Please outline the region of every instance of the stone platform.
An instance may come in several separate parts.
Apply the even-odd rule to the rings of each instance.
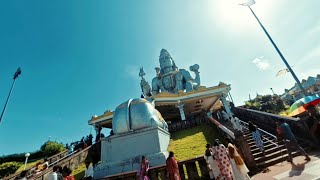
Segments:
[[[146,156],[149,161],[150,166],[156,166],[164,164],[168,155],[167,148],[169,144],[170,138],[170,134],[165,130],[159,127],[152,127],[134,131],[119,135],[115,135],[105,138],[101,140],[101,149],[103,150],[101,153],[101,163],[94,170],[94,179],[116,174],[131,171],[138,170],[140,165],[141,156]]]
[[[320,179],[320,151],[318,151],[314,152],[308,153],[311,158],[309,162],[304,160],[305,156],[300,156],[296,157],[293,159],[293,163],[286,162],[279,163],[270,167],[269,166],[270,171],[266,173],[259,173],[252,177],[252,180],[306,180],[316,180]]]

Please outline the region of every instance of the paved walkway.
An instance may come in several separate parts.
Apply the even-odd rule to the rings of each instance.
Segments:
[[[277,164],[273,166],[269,167],[270,171],[266,173],[260,173],[252,177],[252,180],[288,180],[320,180],[320,152],[310,152],[312,153],[307,153],[311,156],[311,161],[308,162],[304,160],[305,156],[299,156],[294,158],[292,163],[287,162],[287,161]]]

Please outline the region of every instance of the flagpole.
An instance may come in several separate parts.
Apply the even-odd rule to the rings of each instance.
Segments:
[[[0,118],[0,124],[2,120],[2,118],[6,109],[7,105],[12,93],[16,80],[21,73],[21,69],[19,67],[18,69],[15,73],[14,76],[13,80],[14,78],[14,80],[11,87],[9,94],[6,100],[5,105],[2,111]]]
[[[287,68],[290,72],[295,80],[298,86],[302,92],[304,96],[307,96],[307,94],[305,90],[297,77],[294,72],[291,68],[290,66],[275,43],[259,19],[251,8],[250,6],[255,3],[254,2],[254,1],[250,3],[239,4],[242,5],[247,6],[250,10],[255,18],[258,22],[261,27],[274,47],[281,58],[285,64]]]

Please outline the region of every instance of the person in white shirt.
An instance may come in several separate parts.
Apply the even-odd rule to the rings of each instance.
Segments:
[[[22,171],[20,175],[20,179],[18,180],[27,180],[28,171],[27,170],[23,170],[25,171]],[[1,180],[1,179],[0,178],[0,180]]]
[[[83,179],[86,180],[92,180],[93,178],[93,166],[89,163],[91,162],[85,162],[86,166],[85,175]]]
[[[50,175],[49,173],[48,180],[58,180],[58,176],[57,172],[59,169],[59,167],[58,166],[54,166],[53,169],[53,171]]]
[[[231,117],[231,121],[234,129],[238,129],[238,130],[242,131],[242,126],[241,126],[239,118],[233,115]]]

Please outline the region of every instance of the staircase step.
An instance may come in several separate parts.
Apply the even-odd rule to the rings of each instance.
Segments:
[[[255,146],[250,146],[252,154],[254,154],[260,152],[260,149],[254,145]],[[264,146],[265,150],[266,150],[270,149],[276,146],[273,144],[269,144]]]
[[[255,146],[255,141],[250,141],[252,142],[248,142],[248,144],[251,148],[251,146]],[[269,141],[263,140],[265,141],[263,141],[265,146],[268,144],[273,144]]]
[[[277,157],[282,156],[285,154],[287,154],[287,149],[281,149],[281,150],[271,153],[265,155],[265,157],[257,159],[256,162],[257,163],[261,163],[261,162],[270,160]]]
[[[261,168],[268,167],[282,162],[288,160],[288,155],[287,153],[282,156],[279,156],[269,160],[265,161],[264,161],[257,163],[257,166]],[[300,155],[300,153],[298,152],[293,152],[292,155],[294,157],[296,157]]]
[[[286,150],[286,147],[283,145],[279,145],[281,146],[272,146],[271,148],[265,149],[265,154],[268,155],[278,151],[279,153],[281,149],[282,150]],[[263,155],[261,151],[259,149],[259,151],[253,154],[254,158],[254,159],[258,159],[259,158],[263,156],[261,155]]]

